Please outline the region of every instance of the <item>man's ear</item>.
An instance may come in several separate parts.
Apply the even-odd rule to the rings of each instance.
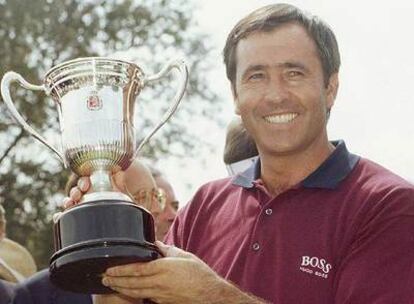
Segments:
[[[337,95],[339,84],[338,72],[330,76],[328,84],[326,89],[327,97],[327,108],[331,109],[335,102],[335,100]]]
[[[235,87],[232,83],[231,86],[231,90],[233,98],[234,107],[234,111],[236,115],[240,115],[239,104],[237,95]]]

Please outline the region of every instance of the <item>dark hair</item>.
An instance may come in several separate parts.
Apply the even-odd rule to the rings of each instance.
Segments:
[[[303,26],[314,41],[316,45],[323,70],[325,86],[327,85],[331,75],[339,71],[340,63],[340,56],[337,41],[333,32],[327,24],[317,17],[306,13],[292,5],[283,3],[264,6],[254,11],[239,21],[228,35],[225,46],[223,50],[223,58],[226,69],[227,77],[231,83],[234,90],[235,88],[236,64],[236,48],[239,41],[256,32],[269,32],[283,24],[290,23],[298,23]]]
[[[227,131],[224,150],[223,159],[226,165],[240,161],[258,155],[258,151],[255,143],[239,119],[231,121],[228,126]]]

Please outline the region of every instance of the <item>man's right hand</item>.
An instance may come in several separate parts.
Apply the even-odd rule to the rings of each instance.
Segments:
[[[140,191],[151,191],[156,188],[155,182],[148,168],[135,159],[134,162],[124,171],[119,171],[112,174],[111,178],[113,190],[116,191],[122,192],[130,196]],[[91,179],[87,176],[83,176],[78,179],[76,186],[72,187],[69,192],[69,196],[64,199],[63,205],[65,209],[72,207],[80,202],[84,194],[91,190]],[[122,304],[142,303],[142,301],[137,299],[133,299],[123,295],[117,294],[111,295],[93,295],[93,304]],[[157,213],[157,204],[154,204],[153,208],[149,208],[152,213]]]
[[[157,187],[151,173],[147,167],[137,160],[134,160],[132,164],[124,171],[119,171],[112,174],[111,178],[114,191],[122,192],[130,196],[141,191],[151,191]],[[77,185],[70,190],[69,196],[64,199],[63,203],[64,209],[69,208],[79,203],[85,193],[91,190],[91,182],[89,177],[84,176],[79,178]],[[153,212],[157,212],[158,204],[154,204],[150,211]]]

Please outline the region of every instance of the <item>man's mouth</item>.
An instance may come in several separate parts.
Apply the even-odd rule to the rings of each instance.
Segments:
[[[266,122],[274,124],[279,124],[288,123],[294,120],[298,115],[298,113],[284,113],[282,114],[278,114],[268,115],[263,117]]]

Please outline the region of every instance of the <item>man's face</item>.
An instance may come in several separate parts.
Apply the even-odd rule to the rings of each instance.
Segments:
[[[337,74],[333,75],[329,81],[329,85],[325,86],[322,67],[314,41],[309,36],[303,27],[294,23],[287,23],[269,32],[261,32],[253,33],[239,42],[236,51],[237,69],[233,94],[235,99],[236,113],[240,114],[246,128],[254,139],[261,154],[270,154],[287,155],[305,150],[309,147],[327,140],[326,130],[327,110],[333,105],[337,87]]]
[[[177,201],[176,200],[174,192],[171,185],[162,177],[158,177],[154,179],[158,187],[161,188],[165,192],[166,198],[165,206],[164,210],[160,213],[154,215],[155,220],[156,232],[156,236],[157,240],[163,240],[165,236],[173,222],[176,216],[176,210],[177,210],[175,205]]]

